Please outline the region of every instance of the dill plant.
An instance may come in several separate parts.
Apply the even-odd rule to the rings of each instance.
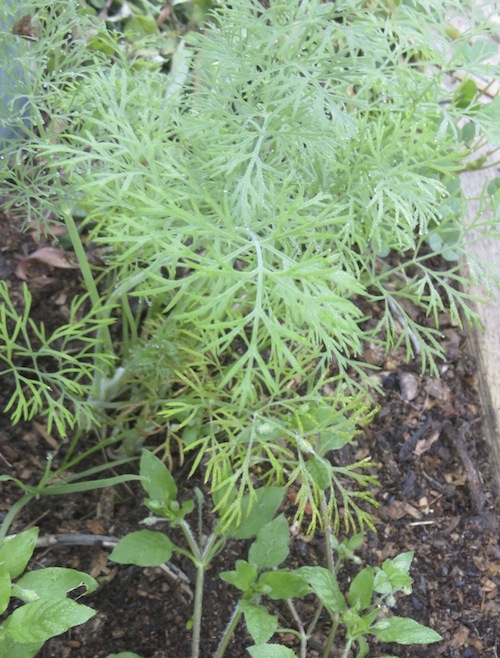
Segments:
[[[255,0],[238,0],[212,9],[203,31],[187,33],[173,58],[170,75],[129,58],[121,35],[99,24],[100,49],[93,48],[96,23],[73,2],[54,3],[58,26],[45,22],[46,38],[35,45],[52,58],[72,22],[73,41],[67,57],[40,70],[30,83],[35,126],[6,181],[13,203],[23,204],[32,222],[64,222],[63,206],[82,218],[81,227],[105,255],[102,271],[96,271],[102,327],[114,320],[122,331],[121,341],[106,341],[95,350],[114,361],[88,385],[88,400],[119,438],[137,440],[166,429],[165,452],[170,453],[173,442],[196,453],[194,467],[203,466],[228,520],[238,516],[243,495],[254,490],[258,473],[264,483],[298,485],[298,518],[302,521],[308,502],[313,510],[311,527],[344,517],[348,526],[370,521],[360,501],[372,502],[366,461],[342,468],[330,459],[332,452],[343,447],[370,418],[362,353],[365,340],[379,342],[388,350],[404,342],[409,358],[418,353],[424,366],[437,373],[437,360],[442,357],[437,314],[446,306],[457,321],[475,322],[456,260],[437,270],[433,265],[436,254],[455,259],[465,248],[468,231],[496,231],[494,221],[479,216],[468,228],[461,222],[465,207],[458,176],[465,159],[488,138],[497,139],[498,100],[485,107],[478,104],[475,84],[450,93],[442,86],[443,76],[457,68],[484,71],[490,41],[475,37],[490,33],[490,22],[467,2],[367,2],[356,0],[290,2],[274,0],[267,9]],[[446,23],[451,12],[468,15],[470,28],[452,40]],[[374,303],[385,309],[375,327],[367,323]],[[437,320],[434,329],[416,320],[414,309]],[[482,211],[491,202],[485,193]],[[81,238],[72,230],[74,246]],[[29,175],[30,193],[23,189]]]

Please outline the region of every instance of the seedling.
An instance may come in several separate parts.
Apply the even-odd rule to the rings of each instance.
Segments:
[[[215,527],[207,537],[200,526],[196,535],[186,518],[194,509],[195,501],[179,502],[177,486],[165,465],[149,451],[143,451],[140,472],[143,486],[148,496],[144,503],[155,514],[144,521],[148,527],[166,519],[171,527],[180,526],[186,541],[186,547],[177,546],[164,532],[149,529],[136,531],[124,537],[112,551],[110,559],[116,562],[144,566],[160,566],[177,554],[186,557],[195,565],[197,574],[195,588],[192,633],[192,658],[199,658],[205,571],[217,553],[222,551],[228,538],[255,538],[249,549],[247,560],[238,560],[233,571],[221,572],[220,578],[240,591],[240,597],[214,656],[222,658],[240,621],[244,617],[247,630],[254,643],[247,648],[252,658],[285,658],[297,656],[292,650],[269,640],[282,633],[291,633],[300,639],[300,658],[306,658],[309,639],[314,630],[322,608],[331,619],[331,630],[322,655],[327,658],[341,628],[346,629],[342,657],[347,658],[352,648],[357,647],[357,657],[362,658],[368,653],[367,636],[373,635],[384,641],[405,644],[428,644],[442,639],[437,633],[413,620],[388,614],[399,593],[411,594],[413,581],[409,574],[413,553],[409,552],[385,561],[381,567],[364,567],[352,581],[346,596],[342,593],[337,577],[347,559],[357,560],[353,552],[363,538],[359,535],[343,543],[335,542],[336,563],[330,555],[330,568],[322,567],[281,568],[289,553],[290,531],[288,522],[283,514],[273,518],[284,494],[283,488],[260,488],[253,499],[247,495],[242,502],[242,524],[225,526],[214,517]],[[299,616],[292,600],[312,593],[318,597],[318,614],[307,624]],[[277,615],[270,612],[264,602],[286,600],[298,628],[282,628]],[[326,549],[331,551],[330,536]]]

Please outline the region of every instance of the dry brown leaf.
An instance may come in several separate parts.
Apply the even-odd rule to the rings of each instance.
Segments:
[[[440,435],[440,430],[435,430],[428,438],[418,441],[414,450],[414,455],[419,456],[427,452],[435,442],[439,439]]]
[[[109,556],[106,551],[100,550],[93,557],[90,571],[90,575],[94,578],[97,578],[102,575],[106,576],[110,573],[110,569],[108,565],[108,560]]]
[[[29,266],[36,263],[58,268],[67,269],[78,269],[78,264],[69,259],[67,252],[53,247],[42,247],[20,261],[16,270],[17,277],[23,280],[28,280],[28,272]]]
[[[413,506],[403,501],[393,500],[388,505],[381,508],[381,513],[391,520],[398,520],[406,516],[419,520],[423,518],[421,513]]]
[[[455,631],[454,635],[450,642],[450,646],[454,648],[458,648],[462,647],[469,638],[470,632],[468,628],[461,624],[458,630],[459,631]]]
[[[440,401],[449,401],[451,394],[449,387],[444,380],[438,380],[430,378],[426,381],[425,388],[425,392],[431,397]]]

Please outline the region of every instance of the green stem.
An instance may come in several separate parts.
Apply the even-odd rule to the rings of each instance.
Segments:
[[[81,270],[85,285],[89,294],[94,310],[98,311],[98,315],[99,319],[108,320],[108,314],[104,312],[102,301],[97,288],[81,239],[79,232],[69,207],[63,206],[61,209],[71,242]],[[113,344],[109,327],[107,323],[104,323],[99,327],[98,334],[102,339],[109,354],[113,354]]]
[[[306,633],[309,638],[313,633],[319,620],[319,619],[324,608],[324,606],[318,601],[316,609],[313,618],[309,624]]]
[[[213,658],[223,658],[225,652],[233,635],[240,620],[242,612],[238,604],[233,612],[233,613],[229,623],[225,630],[216,652]]]
[[[291,599],[287,599],[286,603],[298,628],[300,640],[300,658],[307,658],[307,646],[308,636],[301,619]]]
[[[192,648],[192,658],[199,658],[200,652],[201,626],[202,614],[204,582],[205,565],[202,563],[197,564],[197,573],[195,589],[193,616],[192,640],[191,644]]]
[[[325,549],[326,553],[327,568],[334,576],[335,574],[334,553],[331,538],[331,534],[330,521],[328,517],[327,506],[325,496],[323,493],[320,500],[320,509],[322,517],[324,532]]]
[[[327,569],[336,577],[333,546],[332,547],[330,522],[328,518],[326,499],[324,493],[320,500],[320,509],[323,519],[324,535]],[[339,624],[339,616],[337,613],[334,617],[332,614],[332,625],[330,629],[323,654],[323,658],[328,658],[334,643]]]
[[[191,646],[192,650],[191,658],[199,658],[201,631],[201,625],[203,601],[204,579],[204,575],[205,565],[200,547],[196,541],[189,525],[183,518],[179,524],[191,551],[191,558],[195,564],[197,572],[193,609],[193,621]]]
[[[25,506],[34,498],[36,497],[36,493],[26,493],[17,501],[11,506],[4,519],[0,527],[0,546],[8,532],[9,528],[18,512]]]
[[[192,554],[192,559],[196,566],[197,572],[193,610],[192,649],[192,658],[199,658],[200,652],[201,627],[204,589],[204,576],[206,567],[214,555],[213,547],[217,545],[217,535],[214,533],[207,539],[203,549],[196,541],[189,525],[183,518],[179,524],[187,541]]]
[[[346,644],[343,652],[341,658],[348,658],[352,645],[353,641],[351,638],[350,640],[348,640]]]
[[[337,613],[332,619],[332,625],[329,632],[323,653],[321,658],[329,658],[334,643],[338,628],[339,624],[339,617]],[[346,655],[344,651],[342,658]],[[350,649],[350,642],[349,647]]]
[[[188,543],[190,549],[192,553],[194,562],[197,564],[203,562],[203,558],[201,550],[196,541],[189,525],[183,518],[179,523],[181,529]]]

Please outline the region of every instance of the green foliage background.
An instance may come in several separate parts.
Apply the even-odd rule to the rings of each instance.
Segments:
[[[55,397],[77,380],[84,403],[72,419],[42,399],[24,403],[19,393],[11,403],[15,420],[42,412],[64,434],[67,428],[92,423],[133,449],[152,433],[165,432],[164,450],[169,455],[174,441],[183,450],[196,450],[195,467],[202,465],[229,518],[237,516],[243,494],[257,487],[256,473],[264,483],[297,483],[300,521],[309,502],[313,509],[312,526],[343,514],[347,526],[370,521],[359,500],[373,502],[367,488],[373,480],[360,463],[342,469],[330,458],[371,419],[362,349],[367,339],[389,350],[403,343],[410,358],[418,351],[423,365],[435,373],[442,353],[437,316],[446,306],[457,321],[475,322],[456,259],[464,251],[469,230],[496,233],[496,222],[482,213],[499,201],[485,193],[477,219],[467,228],[462,223],[465,206],[458,176],[465,159],[487,139],[498,141],[499,101],[479,106],[475,84],[468,81],[456,92],[445,91],[442,76],[457,68],[491,72],[483,62],[491,53],[490,26],[468,2],[383,1],[340,0],[334,3],[273,1],[266,10],[255,0],[216,4],[201,30],[162,32],[145,19],[146,11],[133,4],[123,33],[112,23],[97,22],[91,4],[66,2],[31,4],[42,31],[29,56],[40,63],[27,84],[34,126],[22,148],[13,154],[3,175],[12,205],[23,206],[28,221],[44,228],[66,222],[95,309],[74,328],[74,340],[93,346],[96,372],[89,378],[86,362],[62,383],[53,378]],[[451,11],[471,16],[470,29],[451,39],[447,17]],[[99,248],[104,264],[91,275],[82,247],[91,242]],[[185,16],[190,28],[203,8],[195,3]],[[85,338],[96,317],[99,325],[94,345]],[[449,267],[434,267],[437,254],[448,259]],[[375,322],[370,313],[375,304],[385,311]],[[434,328],[420,322],[423,315],[435,318]],[[326,493],[328,509],[320,507]]]

